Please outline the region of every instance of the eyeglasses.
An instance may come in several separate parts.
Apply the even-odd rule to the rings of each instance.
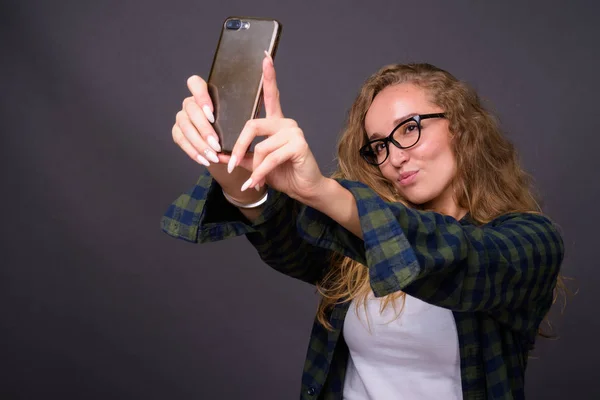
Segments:
[[[420,138],[421,134],[421,121],[426,119],[435,118],[445,118],[445,113],[433,113],[431,114],[416,115],[399,123],[386,138],[378,139],[370,141],[359,150],[360,154],[369,164],[376,165],[380,165],[388,159],[389,155],[389,144],[390,142],[400,149],[407,149],[416,145]]]

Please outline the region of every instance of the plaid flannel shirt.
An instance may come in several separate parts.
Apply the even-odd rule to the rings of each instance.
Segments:
[[[211,242],[244,234],[254,246],[263,261],[277,271],[312,284],[316,283],[328,269],[333,252],[344,254],[368,267],[372,290],[377,298],[399,290],[427,302],[453,311],[458,335],[463,399],[524,399],[524,375],[529,351],[533,345],[539,325],[550,308],[564,249],[562,238],[552,222],[542,215],[519,213],[504,215],[482,226],[475,225],[467,216],[459,221],[437,213],[414,210],[399,203],[386,202],[363,183],[338,180],[356,199],[363,236],[362,240],[323,214],[269,188],[269,198],[260,217],[252,223],[224,199],[219,186],[206,171],[192,189],[178,198],[167,210],[161,221],[162,229],[169,235],[191,242]],[[349,302],[335,306],[328,316],[334,330],[328,331],[315,318],[301,382],[301,399],[341,399],[349,351],[341,333]]]

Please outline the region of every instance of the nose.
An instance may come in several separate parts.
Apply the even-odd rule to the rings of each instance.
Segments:
[[[389,150],[389,162],[395,167],[400,167],[409,159],[409,155],[407,149],[401,149],[390,143]]]

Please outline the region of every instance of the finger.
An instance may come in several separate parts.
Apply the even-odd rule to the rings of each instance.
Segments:
[[[252,171],[253,167],[253,161],[254,153],[252,152],[248,152],[241,158],[242,159],[237,161],[237,166],[238,166],[245,169],[249,171]],[[230,157],[226,160],[224,162],[228,164],[231,158],[232,157],[228,156],[226,157]],[[219,154],[219,158],[221,161],[221,155],[222,153]]]
[[[183,103],[183,107],[190,120],[197,129],[202,138],[217,152],[221,152],[221,147],[219,143],[218,136],[213,127],[209,122],[205,114],[195,101],[193,97],[187,97]]]
[[[261,187],[265,184],[267,175],[277,166],[289,160],[296,154],[304,150],[303,148],[308,146],[305,140],[303,132],[297,125],[291,127],[285,128],[259,143],[255,146],[251,178],[253,179],[255,187]],[[281,150],[283,148],[287,149],[292,152],[290,157],[287,157],[287,153]],[[268,168],[267,172],[260,170],[266,165]]]
[[[264,160],[269,154],[289,143],[291,136],[293,132],[289,132],[289,130],[283,130],[255,145],[253,156],[249,161],[251,168],[248,170],[254,171]],[[265,184],[265,178],[259,179],[261,180],[254,181],[253,185],[257,190]],[[243,162],[239,164],[243,167]]]
[[[292,158],[295,153],[294,146],[290,143],[288,143],[268,154],[262,162],[253,172],[250,178],[245,182],[241,188],[242,191],[246,190],[248,187],[253,186],[265,179],[268,174],[280,165]]]
[[[252,166],[251,171],[254,171],[264,160],[269,154],[275,151],[286,144],[290,142],[290,137],[289,130],[285,130],[280,131],[274,135],[264,140],[257,144],[254,148],[254,154],[252,158]]]
[[[230,172],[237,166],[248,150],[249,147],[256,136],[270,136],[283,129],[289,127],[297,127],[295,120],[280,118],[272,119],[264,118],[262,119],[253,119],[248,121],[239,136],[231,152],[232,155],[228,164],[228,171]]]
[[[276,80],[276,74],[272,57],[265,51],[266,56],[263,61],[263,96],[266,118],[283,118],[283,115],[280,102],[280,98]]]
[[[185,137],[196,150],[197,152],[210,161],[214,163],[219,163],[219,160],[216,154],[208,145],[201,136],[196,128],[190,120],[186,112],[182,110],[178,113],[176,118],[177,124]]]
[[[197,151],[186,138],[185,136],[177,124],[175,124],[172,130],[172,134],[174,142],[191,158],[195,161],[199,163],[208,167],[210,165],[209,161],[197,152]]]
[[[195,100],[198,105],[203,111],[205,113],[206,117],[211,123],[215,123],[214,113],[213,115],[214,109],[210,96],[208,92],[208,88],[207,84],[203,79],[196,75],[189,77],[187,83],[188,88],[192,94]]]

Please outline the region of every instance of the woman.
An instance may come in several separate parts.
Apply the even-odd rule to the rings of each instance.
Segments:
[[[194,76],[187,81],[193,96],[186,99],[173,127],[173,139],[190,157],[208,167],[193,189],[173,203],[162,220],[163,230],[173,236],[195,242],[208,242],[245,234],[267,264],[280,272],[316,285],[322,297],[313,329],[303,375],[301,398],[344,399],[501,399],[524,398],[524,370],[540,324],[551,306],[563,256],[563,242],[553,223],[540,213],[529,188],[528,178],[519,166],[513,146],[502,136],[493,118],[483,108],[476,93],[448,73],[428,64],[394,65],[383,68],[366,81],[349,114],[348,125],[338,145],[339,169],[332,178],[323,177],[297,123],[282,116],[272,59],[266,57],[263,65],[266,118],[247,122],[230,156],[219,153],[218,139],[211,126],[212,106],[204,81]],[[255,136],[267,136],[250,154],[246,152]]]

